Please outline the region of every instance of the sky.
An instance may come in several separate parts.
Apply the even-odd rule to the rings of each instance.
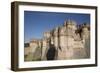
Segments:
[[[43,32],[49,31],[58,26],[60,26],[64,24],[64,21],[68,20],[68,19],[76,21],[77,24],[80,25],[84,23],[86,23],[90,24],[90,14],[86,14],[76,13],[67,13],[53,12],[46,12],[32,11],[24,11],[24,42],[28,42],[32,39],[41,39],[43,36]]]

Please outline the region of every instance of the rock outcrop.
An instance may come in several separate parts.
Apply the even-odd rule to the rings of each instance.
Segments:
[[[37,40],[35,39],[30,42],[28,47],[25,47],[25,61],[30,61],[31,61],[35,58],[38,58],[35,60],[60,60],[75,59],[80,59],[89,58],[90,56],[90,25],[85,23],[81,25],[79,25],[74,21],[70,20],[66,20],[68,21],[65,21],[63,25],[55,28],[50,31],[46,32],[44,32],[44,35],[42,39],[41,40]],[[31,53],[32,57],[31,58],[33,59],[29,59],[27,60],[27,58],[28,58],[30,53]],[[38,51],[38,55],[34,55],[34,54],[37,50]]]

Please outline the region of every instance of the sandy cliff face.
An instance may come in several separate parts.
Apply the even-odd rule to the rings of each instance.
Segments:
[[[65,21],[63,26],[57,27],[54,29],[48,32],[46,32],[44,33],[44,37],[41,41],[41,42],[38,40],[34,42],[31,42],[29,47],[25,48],[25,55],[27,54],[28,56],[29,52],[29,51],[33,53],[34,54],[38,48],[39,48],[38,52],[41,52],[38,54],[42,55],[40,57],[41,60],[59,60],[74,59],[80,59],[89,58],[90,56],[90,25],[88,24],[82,24],[81,26],[77,26],[77,23],[75,21],[69,20],[67,21]]]

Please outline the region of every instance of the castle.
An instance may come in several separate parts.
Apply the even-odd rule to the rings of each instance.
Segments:
[[[50,31],[46,32],[44,32],[44,35],[42,39],[34,39],[27,44],[29,45],[25,47],[25,52],[24,50],[25,56],[25,61],[43,60],[60,60],[75,59],[82,59],[89,58],[90,56],[90,25],[85,23],[81,25],[76,25],[78,24],[74,21],[72,20],[69,20],[65,21],[63,25],[55,28]]]

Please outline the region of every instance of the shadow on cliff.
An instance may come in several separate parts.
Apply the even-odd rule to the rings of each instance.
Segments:
[[[50,44],[50,48],[48,50],[46,56],[48,61],[49,60],[54,60],[56,55],[56,49],[54,45],[55,44]]]

